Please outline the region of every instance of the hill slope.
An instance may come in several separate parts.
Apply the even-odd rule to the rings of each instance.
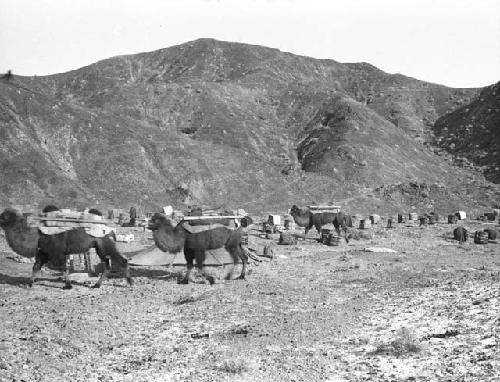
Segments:
[[[95,204],[121,206],[134,203],[151,209],[166,204],[202,204],[246,207],[256,209],[283,207],[295,202],[339,200],[385,184],[408,182],[438,183],[451,187],[468,173],[452,166],[420,143],[430,134],[429,126],[444,113],[470,101],[477,93],[477,89],[452,89],[397,75],[389,75],[368,64],[347,64],[298,56],[264,47],[203,39],[154,52],[111,58],[71,72],[43,77],[18,77],[0,82],[0,161],[4,175],[0,180],[2,204],[56,201],[62,205],[84,205]]]
[[[457,156],[458,162],[465,165],[469,161],[475,165],[480,166],[488,179],[496,183],[500,183],[500,82],[482,90],[478,96],[470,103],[461,107],[454,111],[439,118],[435,123],[434,130],[438,144]]]

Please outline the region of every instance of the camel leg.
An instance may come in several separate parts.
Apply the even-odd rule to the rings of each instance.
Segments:
[[[342,229],[343,227],[345,237],[346,243],[349,243],[348,235],[348,231],[347,226],[344,221],[344,223],[342,225]]]
[[[30,287],[32,287],[38,276],[39,276],[42,265],[42,262],[40,258],[37,253],[35,264],[33,265],[31,278],[29,280],[27,284]]]
[[[248,262],[248,257],[243,249],[240,244],[236,247],[226,247],[226,249],[230,255],[233,261],[231,268],[225,276],[225,280],[231,280],[232,275],[235,267],[239,259],[241,259],[242,265],[242,270],[240,274],[236,279],[240,279],[244,280],[246,273],[246,266]]]
[[[340,225],[339,227],[339,225],[333,225],[335,226],[335,230],[337,234],[340,238],[341,235]]]
[[[241,246],[239,248],[239,256],[242,262],[242,270],[240,276],[236,279],[245,280],[246,272],[246,267],[248,263],[248,256],[245,252]]]
[[[133,281],[130,275],[130,271],[128,261],[123,255],[119,254],[115,254],[112,259],[113,262],[113,260],[119,263],[122,269],[123,269],[124,275],[129,286],[133,286]]]
[[[204,277],[209,281],[210,285],[213,285],[215,282],[215,278],[206,272],[206,270],[204,266],[204,262],[205,258],[206,255],[204,250],[199,250],[201,251],[197,251],[195,255],[196,259],[196,265],[199,270]]]
[[[104,270],[99,279],[96,283],[92,288],[100,288],[102,284],[103,281],[107,280],[111,269],[110,267],[109,258],[105,258],[102,262],[104,265]]]
[[[39,276],[40,275],[41,267],[48,261],[48,257],[45,253],[38,250],[36,255],[35,258],[35,263],[33,266],[32,271],[32,275],[27,284],[30,287],[32,287],[34,283]]]
[[[321,230],[322,226],[317,224],[316,226],[315,224],[315,227],[317,231],[318,235],[321,235]]]
[[[182,284],[188,284],[189,280],[190,274],[194,266],[194,258],[193,254],[185,249],[184,251],[187,269],[186,273],[183,279],[182,279],[177,283]]]
[[[340,228],[342,227],[342,228],[344,232],[344,236],[347,243],[349,243],[347,226],[345,223],[345,221],[343,221],[339,223],[334,223],[334,225],[336,232],[339,237],[341,237],[341,232]]]
[[[133,285],[133,281],[130,275],[130,271],[128,261],[127,261],[124,268],[124,272],[126,280],[129,286],[131,286]]]
[[[68,255],[65,256],[64,274],[63,281],[64,279],[64,284],[63,289],[66,290],[72,289],[72,287],[71,282],[69,278],[70,260],[70,256]]]
[[[65,290],[72,289],[71,280],[70,282],[69,275],[69,256],[66,256],[66,259],[64,273],[64,284],[63,289]]]
[[[209,281],[210,285],[216,284],[215,283],[215,278],[211,275],[207,273],[204,266],[202,265],[198,267],[203,276]]]

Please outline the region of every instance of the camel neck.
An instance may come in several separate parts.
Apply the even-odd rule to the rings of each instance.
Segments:
[[[21,222],[8,229],[5,229],[5,234],[7,243],[13,251],[22,256],[30,258],[35,256],[38,246],[38,230],[34,228],[30,228],[26,225]]]

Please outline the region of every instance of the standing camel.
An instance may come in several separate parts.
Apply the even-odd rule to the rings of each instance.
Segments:
[[[106,280],[110,272],[110,260],[122,265],[128,285],[132,285],[132,280],[130,276],[127,259],[118,252],[113,238],[114,234],[101,237],[94,237],[90,235],[81,227],[76,228],[60,233],[52,235],[43,234],[37,227],[29,227],[25,217],[13,209],[7,208],[0,215],[0,227],[4,229],[7,242],[12,249],[21,256],[35,259],[31,278],[28,283],[29,287],[33,285],[43,265],[49,262],[52,266],[64,268],[64,289],[72,289],[66,262],[66,255],[82,253],[94,247],[96,252],[104,266],[104,270],[99,279],[93,287],[98,289],[104,280]]]
[[[340,212],[336,213],[330,212],[322,212],[314,213],[307,207],[300,208],[294,204],[290,210],[290,214],[294,219],[295,222],[298,226],[305,227],[304,239],[309,231],[314,225],[320,235],[322,226],[329,224],[333,224],[338,235],[341,235],[340,226],[343,229],[346,242],[349,242],[347,231],[346,220],[344,214]]]
[[[212,228],[208,228],[195,232],[189,229],[185,222],[181,222],[174,227],[169,219],[163,214],[157,213],[150,219],[149,228],[152,230],[155,243],[163,252],[176,253],[183,249],[187,267],[187,272],[185,276],[179,283],[184,284],[188,284],[190,274],[194,266],[194,260],[196,260],[196,266],[204,277],[208,280],[210,284],[214,284],[215,280],[213,276],[207,274],[204,268],[204,264],[207,250],[225,248],[231,256],[233,262],[233,266],[226,276],[226,280],[230,279],[234,266],[238,263],[238,259],[242,258],[242,270],[238,279],[244,279],[246,270],[246,256],[241,246],[242,228],[235,229],[219,224],[214,224]]]

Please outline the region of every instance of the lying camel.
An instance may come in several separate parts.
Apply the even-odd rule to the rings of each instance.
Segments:
[[[181,222],[174,227],[171,222],[164,214],[157,213],[151,217],[148,228],[152,230],[155,243],[163,252],[176,253],[183,249],[187,265],[187,273],[180,283],[185,284],[189,283],[189,277],[194,265],[194,260],[196,260],[196,266],[204,277],[212,284],[215,282],[214,277],[209,275],[205,272],[204,265],[207,250],[225,248],[231,256],[233,262],[233,266],[226,276],[226,279],[230,279],[234,266],[238,263],[238,259],[242,258],[242,270],[238,279],[244,279],[246,270],[246,254],[241,246],[242,228],[234,229],[218,224],[214,224],[212,228],[203,228],[198,233],[190,229],[185,222]]]
[[[344,214],[340,212],[336,213],[330,212],[322,212],[314,213],[307,207],[300,208],[294,204],[290,210],[290,214],[294,219],[295,222],[298,226],[305,227],[304,239],[309,231],[314,225],[320,235],[322,226],[329,224],[333,224],[338,235],[341,235],[340,226],[343,229],[346,242],[349,242],[347,231],[346,220]]]
[[[60,233],[52,235],[43,234],[38,228],[28,226],[26,218],[16,210],[7,207],[0,215],[0,227],[4,229],[7,242],[16,253],[24,257],[35,258],[32,275],[28,283],[29,287],[33,285],[43,265],[49,262],[52,266],[64,269],[64,289],[72,289],[69,277],[69,271],[66,266],[66,255],[82,253],[94,247],[96,252],[104,266],[104,270],[99,279],[93,287],[98,289],[104,280],[106,280],[110,272],[110,260],[122,265],[128,285],[132,285],[132,280],[129,273],[128,262],[118,251],[113,239],[114,233],[103,237],[94,237],[88,234],[82,226]]]

